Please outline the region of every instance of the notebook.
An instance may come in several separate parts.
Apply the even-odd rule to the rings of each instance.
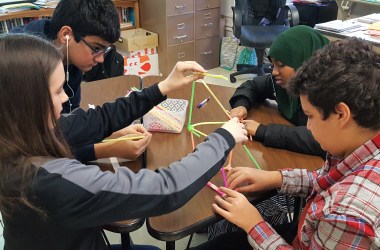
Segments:
[[[362,27],[363,26],[359,23],[352,21],[345,21],[339,20],[329,21],[331,22],[320,23],[315,25],[315,28],[325,30],[339,33],[352,30],[355,30]]]

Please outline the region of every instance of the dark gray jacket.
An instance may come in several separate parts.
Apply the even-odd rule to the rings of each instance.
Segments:
[[[326,156],[326,152],[320,147],[319,143],[315,140],[310,131],[306,129],[307,117],[303,112],[302,108],[299,104],[298,107],[294,107],[293,114],[289,116],[288,120],[296,126],[291,126],[279,124],[271,124],[265,125],[261,124],[258,128],[255,136],[255,140],[262,142],[265,146],[283,149],[306,154],[319,156],[324,159]],[[280,100],[286,99],[286,92],[274,83],[273,75],[268,74],[263,76],[256,77],[251,80],[245,82],[239,86],[230,100],[230,104],[232,108],[240,106],[246,107],[248,111],[256,105],[258,105],[267,99],[276,100],[280,110],[282,103]],[[280,91],[283,96],[281,99],[276,98]]]
[[[29,199],[48,214],[45,220],[26,208],[22,208],[14,212],[10,218],[4,218],[4,229],[5,249],[102,249],[107,249],[101,234],[101,226],[112,222],[135,218],[141,218],[160,215],[170,212],[182,206],[204,187],[209,180],[220,170],[235,143],[234,139],[228,131],[220,128],[208,136],[205,142],[198,145],[194,151],[179,161],[173,163],[167,168],[161,168],[154,171],[142,168],[137,174],[125,167],[119,168],[115,174],[110,172],[103,172],[96,166],[86,166],[75,160],[67,159],[56,159],[48,161],[39,168],[34,183],[30,185]]]

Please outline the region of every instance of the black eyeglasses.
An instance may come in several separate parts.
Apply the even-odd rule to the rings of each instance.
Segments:
[[[114,47],[114,46],[115,45],[111,44],[107,47],[105,49],[95,48],[89,44],[89,43],[85,41],[83,37],[80,37],[81,41],[92,50],[92,55],[95,57],[101,55],[105,55],[109,53]]]

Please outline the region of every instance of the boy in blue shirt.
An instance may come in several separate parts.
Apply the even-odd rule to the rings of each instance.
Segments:
[[[26,25],[14,28],[10,33],[29,33],[51,41],[62,52],[64,68],[66,73],[64,88],[69,100],[63,104],[63,114],[75,111],[68,119],[75,119],[76,124],[100,119],[83,116],[84,112],[78,110],[81,98],[81,84],[84,72],[90,71],[94,66],[103,62],[105,56],[113,49],[113,43],[117,41],[120,35],[120,24],[116,8],[111,0],[61,0],[55,9],[54,13],[50,20],[45,19],[33,21]],[[60,118],[59,125],[69,143],[76,158],[84,163],[101,158],[118,157],[134,160],[144,151],[150,142],[151,136],[142,125],[134,125],[119,131],[119,135],[134,134],[143,134],[145,138],[135,141],[125,141],[101,143],[97,143],[117,130],[111,131],[103,126],[100,131],[81,131],[75,126],[71,126]],[[118,111],[112,110],[113,114],[109,112],[109,114],[97,112],[94,116],[106,117],[110,122],[115,123],[115,114],[123,115]],[[125,119],[117,124],[119,130],[133,123],[133,119]]]

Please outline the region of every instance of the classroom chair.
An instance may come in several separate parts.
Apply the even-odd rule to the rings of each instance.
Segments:
[[[291,26],[298,24],[299,18],[297,9],[291,4],[286,4],[286,0],[236,0],[235,4],[232,8],[233,12],[233,32],[236,37],[240,39],[240,45],[256,49],[257,65],[237,64],[237,72],[231,74],[230,79],[231,83],[237,82],[235,76],[249,73],[252,74],[263,75],[266,73],[272,73],[271,65],[265,65],[264,63],[265,49],[270,47],[277,37]],[[288,13],[292,16],[289,18]]]

